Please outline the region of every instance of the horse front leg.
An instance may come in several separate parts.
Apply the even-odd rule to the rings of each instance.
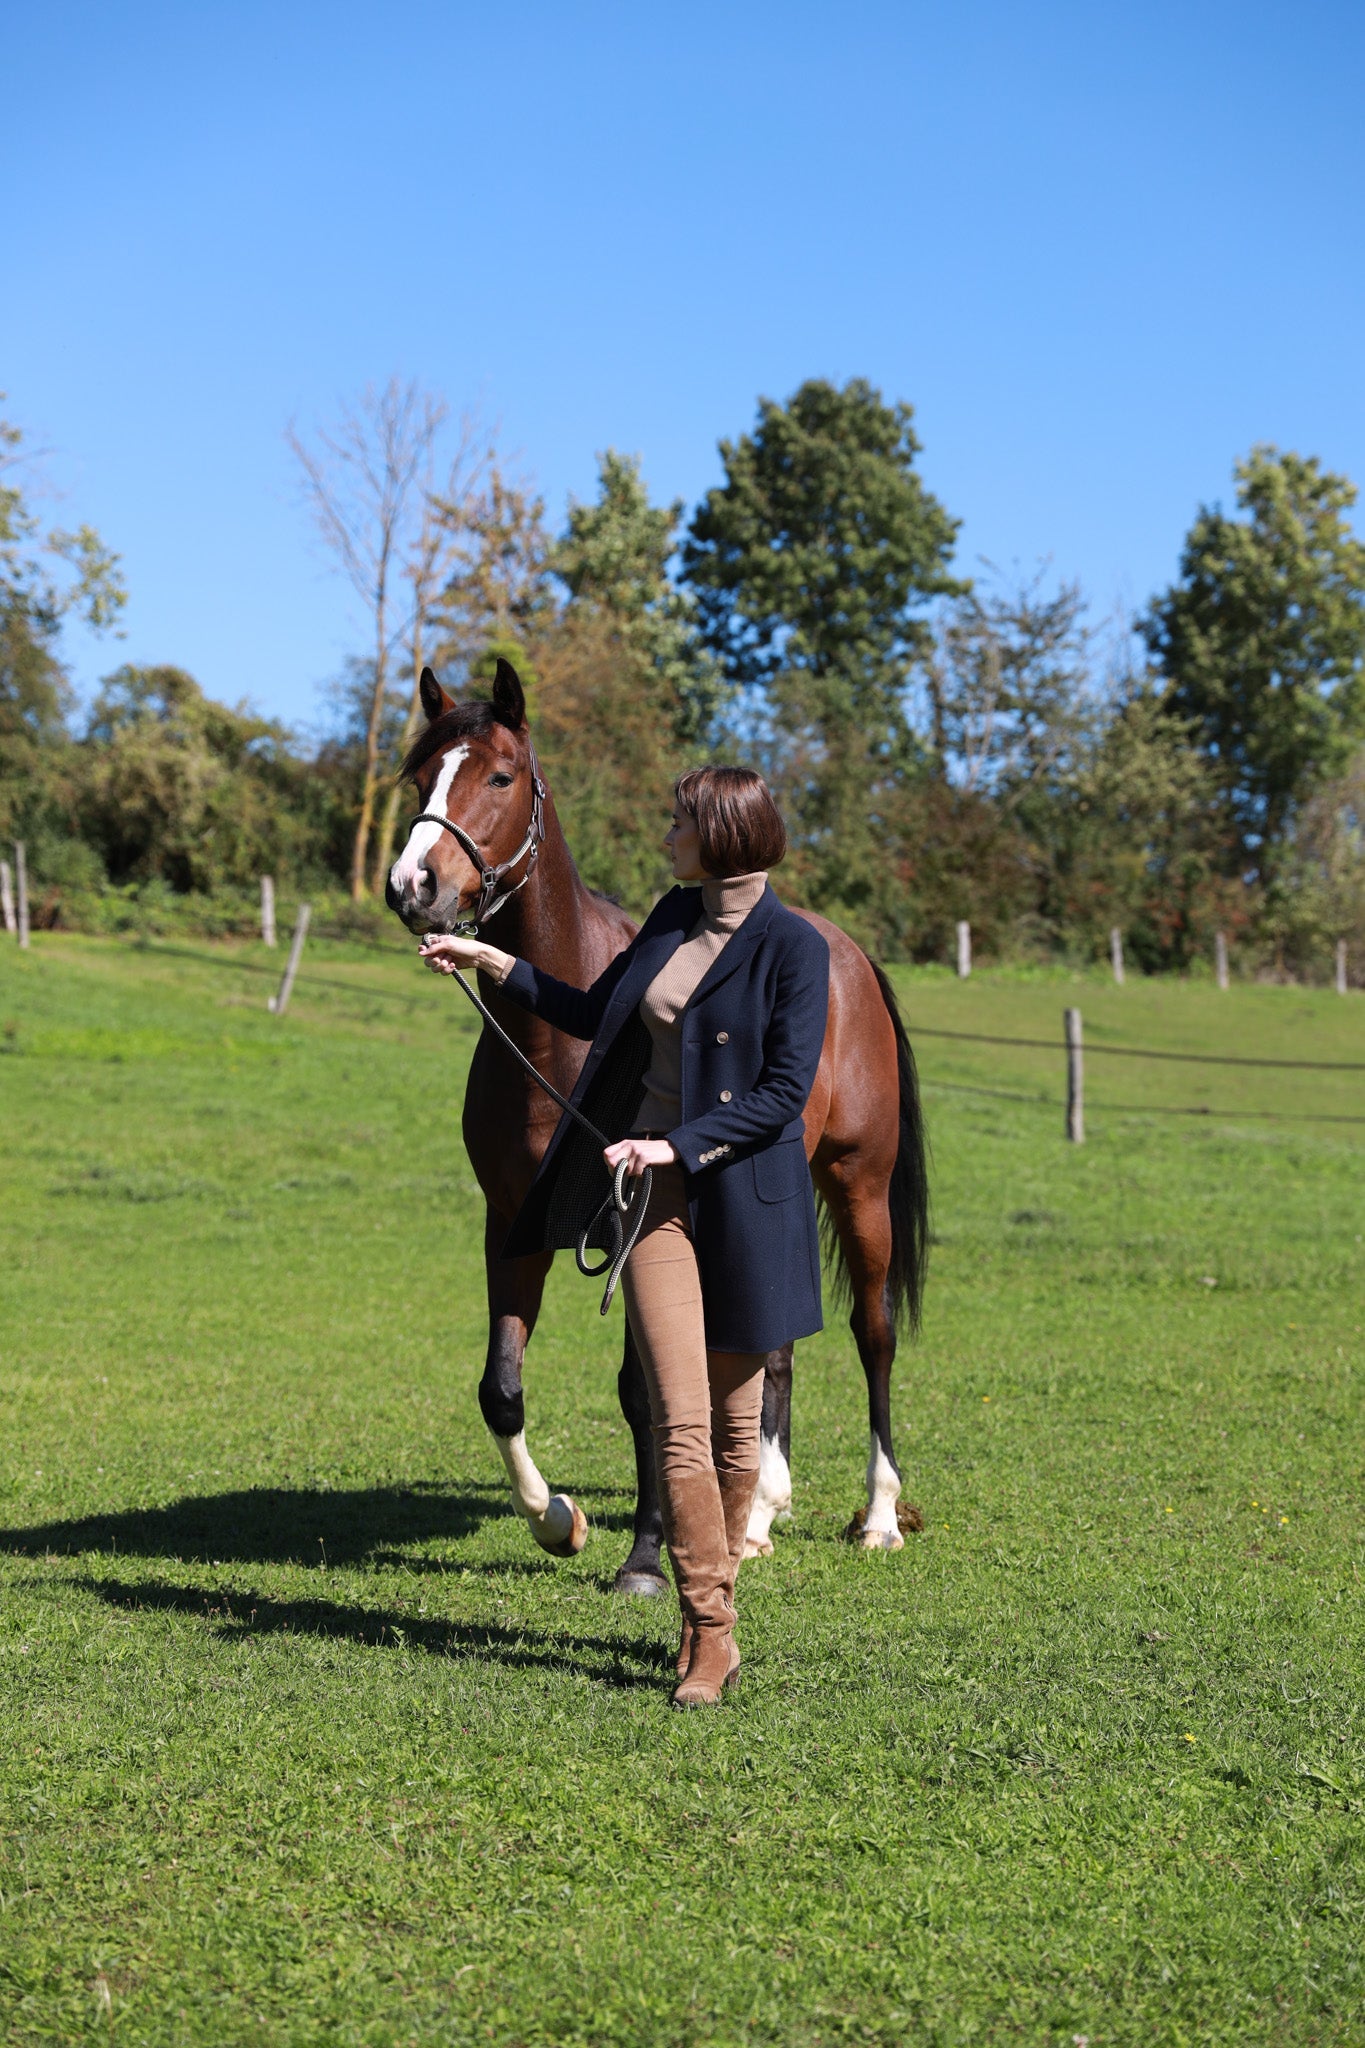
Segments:
[[[662,1525],[647,1386],[635,1343],[627,1319],[622,1363],[618,1377],[618,1397],[634,1443],[637,1487],[632,1550],[616,1574],[613,1590],[623,1594],[654,1597],[669,1590],[660,1562]]]
[[[485,1257],[489,1301],[490,1331],[485,1367],[478,1391],[481,1411],[508,1473],[517,1510],[525,1518],[538,1545],[552,1555],[567,1557],[579,1553],[587,1540],[587,1521],[578,1505],[568,1495],[552,1493],[532,1458],[526,1441],[522,1367],[526,1345],[535,1326],[552,1254],[503,1261],[497,1252],[507,1225],[490,1210],[486,1216]]]
[[[790,1514],[792,1493],[790,1463],[791,1393],[794,1346],[790,1343],[768,1354],[765,1369],[761,1424],[759,1477],[746,1530],[744,1553],[745,1559],[774,1554],[770,1531],[774,1520]]]

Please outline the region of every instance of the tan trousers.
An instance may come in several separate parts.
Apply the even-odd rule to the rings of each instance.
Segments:
[[[765,1354],[707,1351],[701,1286],[680,1166],[654,1168],[650,1204],[643,1230],[622,1275],[626,1308],[647,1381],[660,1481],[706,1471],[753,1473],[758,1467]]]

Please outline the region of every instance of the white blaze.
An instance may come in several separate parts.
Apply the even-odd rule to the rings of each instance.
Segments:
[[[390,870],[390,882],[400,894],[406,887],[415,888],[416,879],[424,864],[425,857],[441,836],[442,827],[437,823],[419,822],[414,825],[404,849]],[[446,816],[449,794],[456,774],[469,752],[468,746],[461,744],[452,747],[445,756],[425,810],[435,815]]]

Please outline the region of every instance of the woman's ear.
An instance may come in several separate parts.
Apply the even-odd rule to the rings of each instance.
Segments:
[[[423,667],[419,682],[419,693],[421,702],[429,723],[433,722],[445,712],[454,708],[455,700],[438,681],[430,667]]]
[[[520,731],[526,723],[526,711],[524,691],[516,669],[502,656],[497,661],[492,694],[492,704],[497,720],[513,731]]]

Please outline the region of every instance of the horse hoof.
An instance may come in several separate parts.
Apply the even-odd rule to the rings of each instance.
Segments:
[[[906,1534],[923,1532],[924,1522],[922,1510],[913,1503],[898,1502],[896,1506],[896,1532],[874,1532],[869,1536],[866,1532],[868,1510],[866,1506],[858,1507],[843,1533],[845,1541],[865,1548],[898,1550],[904,1547],[903,1539]]]
[[[742,1558],[749,1560],[761,1557],[768,1557],[774,1555],[774,1546],[770,1538],[756,1539],[746,1535]]]
[[[587,1540],[588,1526],[586,1517],[576,1503],[566,1495],[558,1494],[552,1497],[538,1524],[532,1524],[532,1532],[539,1546],[549,1554],[558,1557],[573,1557],[581,1552]]]
[[[613,1591],[621,1595],[648,1598],[660,1597],[669,1591],[669,1583],[662,1573],[623,1567],[617,1574],[613,1582]]]

